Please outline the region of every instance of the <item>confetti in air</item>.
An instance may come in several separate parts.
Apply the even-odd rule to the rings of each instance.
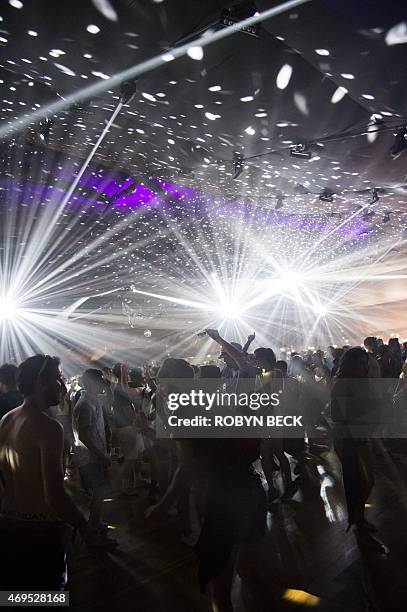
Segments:
[[[405,78],[395,59],[403,57],[404,21],[375,37],[356,33],[357,62],[346,57],[346,37],[334,34],[332,44],[298,11],[296,19],[285,20],[303,33],[293,44],[289,29],[257,38],[241,31],[209,30],[173,46],[168,43],[194,27],[188,12],[179,16],[179,25],[166,20],[169,2],[150,2],[154,21],[134,12],[133,4],[93,0],[86,15],[72,2],[69,18],[62,2],[59,30],[44,32],[41,22],[30,18],[26,3],[11,0],[2,8],[1,131],[2,137],[0,189],[0,290],[1,361],[37,350],[60,355],[64,363],[73,365],[93,354],[126,350],[159,358],[172,346],[177,355],[189,355],[198,331],[215,325],[238,342],[256,328],[258,341],[298,347],[360,340],[360,331],[407,336],[402,313],[406,298],[407,192],[405,188]],[[137,79],[132,99],[124,101],[121,84],[124,67]],[[394,53],[391,76],[378,71]],[[373,61],[379,39],[383,62]],[[262,21],[262,29],[277,27],[271,18]],[[303,3],[304,15],[315,10],[314,3]],[[70,23],[77,23],[74,37]],[[371,201],[374,188],[379,199]]]

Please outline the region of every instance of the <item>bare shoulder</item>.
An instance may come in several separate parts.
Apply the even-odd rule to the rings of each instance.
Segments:
[[[0,421],[0,431],[2,431],[11,425],[19,415],[21,412],[21,407],[18,407],[14,409],[5,414]]]
[[[46,439],[52,438],[57,439],[63,437],[63,427],[61,423],[55,419],[43,413],[40,418],[39,423],[41,430],[42,435],[40,436],[43,438],[48,438]]]

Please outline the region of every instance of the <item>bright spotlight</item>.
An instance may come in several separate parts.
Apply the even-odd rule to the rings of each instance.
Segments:
[[[19,314],[19,309],[17,305],[13,300],[6,298],[0,298],[0,321],[11,320],[16,318]]]
[[[225,319],[234,320],[239,319],[242,312],[241,308],[236,304],[227,302],[221,305],[220,309],[222,317]]]
[[[317,306],[315,310],[316,314],[321,317],[325,317],[328,313],[328,311],[325,307],[321,306]]]
[[[290,271],[288,271],[281,276],[281,281],[283,286],[289,289],[294,289],[298,287],[302,282],[302,276],[297,273]]]

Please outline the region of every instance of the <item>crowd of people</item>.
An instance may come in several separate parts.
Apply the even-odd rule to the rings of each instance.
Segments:
[[[375,337],[366,337],[363,346],[312,350],[277,354],[269,347],[252,348],[256,334],[249,336],[245,345],[223,339],[217,330],[209,329],[204,332],[220,347],[219,362],[198,366],[180,358],[166,358],[161,364],[130,368],[125,364],[88,368],[76,379],[64,380],[59,358],[36,354],[17,365],[9,363],[0,366],[0,532],[3,554],[9,561],[0,576],[1,590],[63,590],[67,583],[66,560],[63,531],[68,524],[91,550],[114,550],[119,544],[109,536],[103,515],[103,498],[115,494],[130,502],[136,496],[145,495],[148,501],[145,519],[153,521],[172,513],[178,517],[183,544],[194,547],[197,559],[197,576],[201,591],[208,594],[214,612],[232,611],[231,590],[236,569],[259,611],[273,595],[258,573],[259,552],[266,527],[266,515],[271,503],[289,501],[308,477],[310,456],[318,452],[319,441],[311,431],[318,431],[340,460],[348,517],[348,528],[354,531],[359,545],[374,554],[383,554],[383,545],[374,535],[376,527],[365,519],[365,505],[374,484],[372,457],[384,440],[355,433],[351,427],[361,416],[371,415],[373,403],[390,413],[394,406],[407,408],[407,343],[392,337],[387,344]],[[212,379],[214,387],[234,392],[244,380],[254,392],[285,380],[291,401],[306,418],[302,435],[295,437],[232,438],[226,439],[157,437],[156,425],[163,415],[156,399],[161,380],[193,380]],[[74,498],[79,490],[87,494],[87,511],[80,510]],[[380,379],[380,387],[369,383]]]

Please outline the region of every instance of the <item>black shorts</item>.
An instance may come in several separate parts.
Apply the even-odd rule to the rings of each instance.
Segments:
[[[67,571],[63,527],[59,524],[42,526],[39,522],[15,520],[0,518],[0,534],[2,562],[2,568],[0,572],[0,590],[63,591],[67,582]]]
[[[242,544],[253,544],[261,541],[265,535],[267,508],[266,494],[263,488],[259,475],[255,473],[251,466],[232,465],[220,467],[209,480],[202,528],[200,536],[195,548],[199,564],[198,575],[201,591],[204,592],[209,581],[220,575],[226,566],[235,546]]]

